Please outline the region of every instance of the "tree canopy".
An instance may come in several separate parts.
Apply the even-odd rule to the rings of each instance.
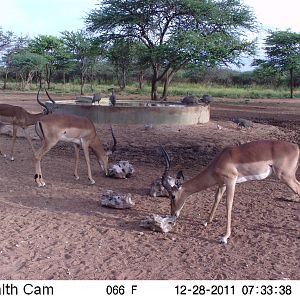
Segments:
[[[266,58],[262,59],[255,60],[254,65],[259,66],[261,69],[278,72],[289,72],[290,78],[290,97],[293,98],[294,76],[294,71],[300,69],[300,33],[291,32],[289,29],[285,31],[276,31],[270,32],[265,41],[265,47],[264,47]]]
[[[0,52],[2,51],[9,46],[12,42],[14,38],[14,37],[13,33],[9,31],[5,32],[3,31],[1,27],[0,28]]]
[[[150,64],[152,68],[152,84],[151,99],[158,99],[157,87],[159,81],[163,80],[165,84],[162,98],[166,98],[168,85],[175,73],[188,63],[214,65],[225,63],[238,63],[237,59],[241,53],[253,53],[254,43],[248,40],[246,35],[247,31],[255,29],[255,18],[250,9],[238,0],[222,0],[216,1],[208,0],[103,0],[98,8],[91,11],[86,19],[87,29],[98,35],[101,40],[110,43],[121,38],[141,42],[144,46],[143,56]]]

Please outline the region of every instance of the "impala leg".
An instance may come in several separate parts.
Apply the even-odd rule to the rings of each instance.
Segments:
[[[35,149],[33,145],[31,137],[28,132],[26,128],[23,128],[25,136],[29,143],[33,151],[34,153],[35,151]]]
[[[0,148],[0,155],[3,155],[1,156],[6,157],[6,153],[5,155],[1,150]],[[0,124],[0,133],[1,135],[1,131],[4,125],[1,123]]]
[[[292,167],[291,169],[288,173],[283,171],[278,168],[273,168],[275,174],[278,178],[279,180],[283,182],[296,194],[300,197],[300,184],[298,180],[296,178],[296,174],[295,176],[297,165],[294,166],[295,171],[294,172]]]
[[[297,180],[295,176],[285,176],[281,178],[282,181],[287,184],[288,187],[296,194],[300,197],[300,184],[298,180]]]
[[[35,153],[34,151],[35,169],[35,180],[38,186],[38,187],[42,187],[46,185],[46,184],[43,179],[42,175],[41,166],[41,160],[44,155],[57,143],[47,144],[44,141],[43,143],[40,149],[38,149]]]
[[[12,144],[11,148],[10,157],[11,161],[14,161],[14,148],[16,140],[17,133],[17,129],[18,129],[16,125],[13,124],[13,129]]]
[[[89,149],[88,145],[84,142],[82,142],[82,147],[83,149],[86,162],[88,171],[88,177],[91,182],[91,184],[94,184],[95,182],[93,178],[92,177],[90,165],[89,150]]]
[[[75,157],[75,166],[74,175],[76,180],[80,179],[79,178],[78,174],[78,170],[79,154],[79,145],[74,143]]]
[[[220,242],[223,244],[227,244],[227,241],[231,234],[231,225],[232,209],[234,196],[235,190],[235,188],[236,178],[235,181],[228,184],[227,183],[226,190],[227,190],[226,195],[226,200],[227,216],[227,220],[226,233],[224,237],[222,237]]]
[[[220,186],[219,186],[215,195],[215,200],[211,211],[208,218],[207,222],[206,222],[202,225],[207,226],[209,222],[210,223],[211,223],[213,219],[217,208],[223,196],[225,191],[226,191],[226,186],[224,185]]]

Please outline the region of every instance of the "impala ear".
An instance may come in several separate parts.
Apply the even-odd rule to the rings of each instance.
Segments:
[[[178,188],[183,184],[184,180],[184,176],[182,171],[179,171],[177,174],[175,182],[175,184],[177,187]]]

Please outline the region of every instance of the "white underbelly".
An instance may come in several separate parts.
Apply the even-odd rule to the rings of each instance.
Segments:
[[[237,181],[237,183],[240,183],[252,180],[262,180],[268,177],[272,172],[272,168],[270,166],[266,171],[259,174],[249,175],[242,176],[238,176]]]
[[[76,138],[70,137],[63,135],[60,139],[60,141],[66,142],[73,143],[81,145],[81,140],[80,138]]]

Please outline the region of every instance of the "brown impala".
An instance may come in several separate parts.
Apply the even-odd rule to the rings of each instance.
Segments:
[[[165,170],[162,179],[163,186],[167,189],[171,202],[171,215],[178,217],[187,197],[210,187],[218,185],[214,203],[205,226],[213,220],[218,204],[226,190],[227,217],[227,227],[226,234],[221,238],[221,243],[226,243],[231,234],[231,215],[236,183],[252,180],[261,180],[266,178],[273,172],[279,180],[285,183],[295,193],[300,196],[300,184],[297,180],[295,175],[298,165],[299,153],[299,149],[298,145],[291,143],[282,141],[260,140],[236,146],[227,147],[222,150],[204,170],[194,177],[183,183],[183,178],[182,173],[177,175],[176,183],[173,187],[166,181],[169,172],[170,164],[169,156],[162,146],[163,155],[165,159]]]
[[[46,105],[39,100],[39,97],[40,89],[37,94],[37,102],[44,108],[44,112],[36,114],[32,114],[28,112],[23,108],[19,106],[12,105],[6,104],[0,104],[0,131],[3,126],[9,125],[13,125],[13,134],[11,150],[10,154],[10,158],[13,162],[14,158],[14,149],[16,138],[18,127],[23,128],[25,136],[34,152],[34,148],[30,137],[27,131],[28,127],[35,124],[39,119],[45,115],[49,114],[50,112]],[[46,90],[47,95],[52,102],[55,103],[49,95]],[[0,151],[0,155],[5,155]]]
[[[67,114],[56,113],[44,116],[39,120],[37,122],[35,126],[36,132],[42,141],[42,146],[34,153],[35,159],[35,180],[39,187],[46,186],[42,176],[41,167],[40,163],[43,156],[60,141],[69,142],[74,143],[76,161],[74,174],[76,179],[80,179],[77,172],[79,156],[79,146],[82,146],[88,170],[88,177],[92,184],[95,183],[91,173],[89,153],[89,147],[94,152],[100,165],[105,172],[106,176],[108,173],[108,157],[116,149],[116,140],[111,128],[111,131],[114,143],[110,150],[105,151],[99,137],[97,136],[95,127],[92,121],[85,117]]]

